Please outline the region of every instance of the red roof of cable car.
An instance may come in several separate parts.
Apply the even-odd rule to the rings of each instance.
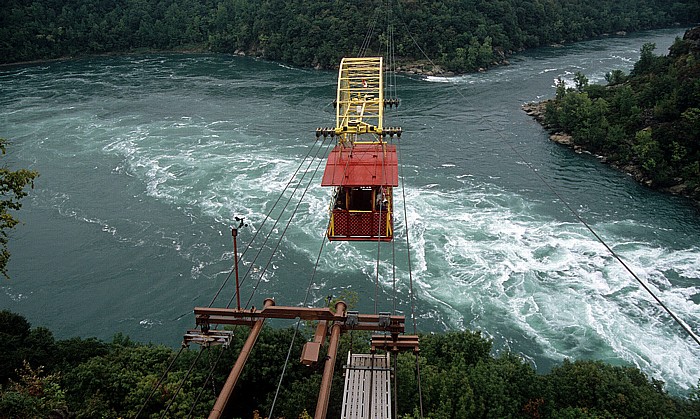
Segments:
[[[356,144],[352,148],[348,147],[336,146],[329,155],[322,180],[322,186],[345,186],[349,187],[372,186],[398,186],[398,162],[395,144],[378,144]]]

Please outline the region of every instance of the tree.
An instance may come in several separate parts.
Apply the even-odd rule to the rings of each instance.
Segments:
[[[2,195],[0,202],[0,272],[7,278],[7,265],[10,255],[7,245],[8,243],[8,230],[14,228],[20,221],[9,212],[18,210],[22,207],[20,200],[28,194],[24,188],[28,185],[34,186],[34,179],[38,176],[38,172],[25,169],[21,169],[13,171],[4,166],[0,168],[0,191]],[[7,140],[0,138],[0,147],[3,157],[6,153]]]
[[[653,52],[656,47],[655,43],[645,43],[642,47],[640,51],[640,58],[638,62],[634,65],[632,73],[635,75],[640,75],[654,71],[655,62],[658,57],[655,56]]]
[[[584,90],[588,85],[589,80],[588,79],[584,74],[580,72],[576,72],[575,75],[574,79],[576,90],[579,92],[583,92]]]
[[[608,83],[610,85],[615,85],[623,83],[626,79],[626,77],[623,71],[618,69],[616,69],[611,72],[606,73],[605,75],[605,79]]]
[[[68,407],[66,403],[64,391],[60,388],[60,378],[58,374],[44,375],[42,366],[34,369],[25,360],[17,382],[11,382],[9,386],[0,393],[0,417],[5,418],[59,417],[67,417]]]

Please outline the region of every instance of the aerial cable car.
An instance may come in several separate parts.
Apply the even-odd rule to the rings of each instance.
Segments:
[[[386,105],[383,93],[383,57],[364,57],[360,58],[344,58],[340,65],[335,105],[336,113],[336,126],[332,128],[317,128],[316,133],[317,138],[330,136],[336,138],[337,144],[329,154],[321,185],[334,188],[333,197],[329,211],[330,215],[327,237],[332,241],[391,241],[393,237],[393,187],[398,186],[398,162],[396,145],[387,143],[386,138],[401,137],[401,128],[383,128],[383,112]]]

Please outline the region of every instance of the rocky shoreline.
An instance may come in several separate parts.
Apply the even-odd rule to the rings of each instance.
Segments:
[[[608,156],[601,155],[580,145],[575,143],[571,135],[565,132],[560,131],[547,124],[544,117],[547,104],[553,100],[549,99],[542,102],[537,102],[527,103],[522,106],[523,111],[534,119],[544,127],[549,133],[549,139],[554,142],[561,145],[572,149],[579,154],[583,153],[592,155],[599,159],[600,161],[628,174],[639,183],[652,189],[678,196],[689,198],[696,208],[700,211],[700,201],[696,198],[686,183],[681,183],[668,187],[656,185],[649,177],[645,176],[643,172],[639,166],[632,162],[627,162],[623,164],[610,161]]]

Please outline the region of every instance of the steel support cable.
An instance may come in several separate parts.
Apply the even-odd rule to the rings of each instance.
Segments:
[[[586,227],[589,231],[626,270],[639,284],[667,313],[700,347],[700,340],[696,334],[690,330],[686,323],[676,316],[660,299],[636,274],[605,241],[580,215],[544,178],[511,144],[504,139],[499,131],[499,136],[502,141],[506,142],[515,153],[540,180],[574,216],[578,221]]]
[[[295,328],[289,347],[285,361],[276,390],[268,416],[268,418],[273,418],[274,408],[277,400],[290,358],[294,343],[302,320],[298,318]],[[302,305],[306,307],[310,293],[311,288],[314,282],[320,260],[326,241],[326,236],[324,234],[314,267],[306,292]],[[330,226],[330,219],[329,224]]]
[[[282,192],[278,197],[276,201],[271,210],[267,213],[266,217],[258,230],[244,251],[239,259],[240,260],[251,245],[254,241],[257,235],[271,215],[272,211],[274,210],[291,183],[295,179],[297,174],[303,165],[310,155],[314,148],[315,147],[311,147],[309,151],[300,164],[297,168]],[[205,388],[208,381],[211,377],[214,371],[217,366],[223,352],[221,351],[214,364],[211,368],[209,375],[205,381],[197,397],[198,400]],[[318,157],[318,154],[323,147],[325,140],[324,140],[316,151],[314,158]],[[275,223],[268,234],[262,246],[264,246],[269,238],[271,233],[276,225]],[[250,267],[246,273],[241,283],[243,283],[250,272]],[[251,264],[252,267],[260,254],[259,250],[255,258]],[[233,299],[235,298],[235,293],[226,306],[229,307],[232,303]],[[252,298],[252,294],[246,305],[246,309]],[[234,328],[234,333],[238,326],[237,324]],[[313,160],[310,161],[309,168],[313,161]],[[282,211],[283,213],[286,206],[286,204]],[[223,287],[219,289],[219,293]],[[216,299],[216,295],[212,302]],[[291,201],[291,195],[289,199]],[[292,197],[294,193],[293,191]]]
[[[374,314],[378,314],[378,296],[379,280],[380,272],[379,274],[380,264],[380,260],[381,238],[381,222],[380,220],[379,231],[379,236],[377,240],[377,245],[376,266],[375,285],[374,308]],[[381,205],[380,207],[380,217],[381,215]]]
[[[389,9],[388,5],[389,3],[387,0],[386,9],[386,47],[385,51],[386,63],[386,68],[389,69],[391,68],[391,61],[389,52],[390,48],[390,39],[389,28],[390,22]],[[385,92],[389,91],[388,92],[391,97],[391,88],[390,83],[387,84],[385,84]],[[388,76],[388,70],[385,69],[384,71]],[[380,106],[384,106],[381,103]]]
[[[314,148],[310,146],[309,150],[302,160],[287,184],[285,186],[283,190],[270,210],[269,210],[260,226],[256,231],[239,257],[238,255],[234,255],[233,258],[238,258],[238,262],[240,263],[242,259],[255,240],[276,207],[281,198],[287,190],[298,172],[306,160],[311,154]],[[232,268],[228,275],[214,296],[208,307],[212,307],[214,303],[234,272],[234,268]]]
[[[279,216],[270,229],[243,277],[240,283],[242,285],[250,275],[255,263],[260,256],[263,250],[273,233],[275,229],[301,184],[301,180],[306,176],[306,173],[313,163],[313,159],[317,158],[326,140],[325,137],[321,144],[317,150],[314,158],[310,160],[304,173],[288,198],[281,211]],[[233,295],[226,306],[228,308],[232,303],[236,295]],[[298,169],[290,180],[289,185],[295,179],[298,172]],[[284,192],[279,196],[275,206],[276,206],[284,193]],[[274,255],[274,251],[273,253],[268,261],[267,266]],[[258,285],[262,276],[263,272],[258,281]],[[252,293],[250,298],[252,299]],[[254,295],[255,290],[253,290]]]
[[[373,39],[373,34],[378,20],[375,14],[369,26],[362,44],[358,55],[363,58],[369,48],[372,37]]]
[[[376,268],[375,286],[374,307],[374,314],[378,314],[378,291],[379,287],[380,265],[380,255],[382,231],[382,226],[383,224],[381,218],[382,210],[384,207],[384,197],[380,195],[380,197],[375,197],[375,206],[377,202],[377,198],[381,198],[379,201],[379,215],[378,230],[377,245]],[[385,184],[387,180],[385,158],[385,153],[382,153],[382,179]],[[382,194],[382,190],[383,186],[380,185],[379,193]],[[386,218],[388,218],[388,212],[387,210]]]
[[[395,99],[398,98],[395,67],[396,65],[394,49],[394,27],[392,21],[392,0],[386,0],[387,16],[387,29],[388,33],[387,52],[387,66],[388,70],[386,72],[389,76],[389,87],[388,92],[391,99]],[[396,257],[395,240],[392,240],[392,277],[393,299],[392,315],[396,315],[396,301],[397,297],[396,284]],[[394,207],[392,201],[392,213]]]
[[[174,393],[169,403],[166,407],[161,416],[161,419],[168,417],[167,414],[174,401],[184,385],[186,379],[188,378],[203,352],[203,347],[198,353],[196,358],[194,359],[185,375],[182,379],[178,387]]]
[[[272,417],[273,412],[279,393],[291,353],[298,331],[300,324],[300,320],[298,320],[295,329],[282,372],[278,384],[269,415],[268,417]],[[324,234],[315,265],[306,293],[303,303],[304,307],[307,303],[310,290],[316,275],[318,266],[327,235]],[[350,159],[348,158],[344,167],[342,179],[345,179],[345,175],[349,166]],[[330,227],[330,218],[326,228],[326,232]],[[352,329],[351,331],[351,353],[352,351]],[[317,171],[320,166],[320,162],[316,170]],[[335,170],[335,166],[334,164],[333,170]],[[307,185],[307,190],[310,185]],[[351,157],[352,155],[352,148],[351,150]]]
[[[407,250],[407,259],[409,278],[409,285],[411,305],[411,312],[413,327],[413,333],[417,334],[417,322],[416,317],[415,294],[413,284],[412,266],[410,254],[410,243],[407,212],[405,188],[405,179],[403,175],[403,166],[399,164],[399,171],[400,171],[404,218],[404,225]],[[399,155],[399,160],[401,160],[401,155],[400,147],[397,147]]]
[[[167,367],[159,379],[156,383],[145,401],[137,413],[135,419],[139,417],[143,410],[162,383],[172,367],[185,348],[185,346],[181,346],[180,350],[178,352],[172,359]]]
[[[410,243],[407,212],[405,188],[405,179],[403,173],[403,166],[399,163],[399,174],[402,190],[405,234],[406,239],[408,271],[409,275],[409,289],[411,309],[411,314],[413,326],[413,333],[417,335],[417,326],[415,296],[413,284],[413,280],[410,250]],[[423,418],[424,416],[423,397],[422,392],[421,373],[418,353],[415,353],[416,374],[419,399],[420,417]],[[425,55],[421,47],[417,43],[406,27],[407,32],[420,51]],[[402,161],[400,147],[397,146],[399,161]],[[396,77],[395,73],[394,78]]]
[[[255,293],[274,256],[280,245],[283,238],[286,233],[304,198],[314,180],[315,176],[319,169],[323,160],[319,159],[318,163],[314,171],[301,195],[284,228],[280,235],[278,240],[262,272],[261,272],[257,282],[253,289],[249,298],[246,304],[246,308],[247,308]],[[301,181],[306,175],[306,171],[300,180]],[[312,160],[309,165],[309,167],[311,166]]]
[[[217,357],[213,364],[211,364],[209,372],[200,390],[197,395],[187,416],[188,419],[192,417],[195,408],[198,402],[202,395],[205,390],[208,383],[212,378],[215,370],[224,352],[222,347]]]
[[[281,241],[300,205],[320,165],[321,161],[321,159],[304,191],[289,219],[283,231],[280,236],[276,245],[257,281],[245,306],[247,308],[255,293],[280,244]],[[280,215],[280,219],[282,215],[291,202],[291,201],[299,188],[309,169],[313,163],[313,159],[310,160],[304,173],[299,180],[297,185],[285,204]],[[280,220],[276,220],[265,239],[263,246],[267,243],[279,221]],[[326,139],[324,139],[314,158],[317,158]],[[261,247],[251,265],[251,266],[255,263],[262,250]],[[229,305],[233,302],[233,296],[229,302]],[[330,143],[326,146],[329,147]],[[245,280],[247,276],[243,278]]]
[[[624,268],[638,283],[686,333],[693,340],[700,346],[700,340],[696,334],[690,330],[689,326],[674,314],[660,299],[636,274],[585,220],[581,216],[555,189],[510,142],[506,140],[501,131],[497,130],[493,124],[482,116],[478,117],[482,122],[486,121],[491,129],[496,132],[500,140],[508,145],[512,152],[513,151],[550,191],[572,214],[606,249],[614,259],[616,259]],[[455,89],[462,99],[474,107],[473,102],[467,98],[457,86],[453,80],[446,78]],[[426,59],[434,66],[433,62],[419,46],[408,29],[406,28],[409,35]]]
[[[397,97],[396,73],[395,68],[396,64],[395,55],[394,28],[392,21],[393,17],[392,0],[387,0],[386,4],[387,12],[387,56],[389,72],[389,94],[392,99],[396,99]]]
[[[400,177],[401,179],[404,215],[404,222],[407,251],[407,258],[409,277],[409,283],[411,306],[411,311],[413,326],[413,333],[417,335],[417,327],[415,297],[413,285],[413,281],[410,251],[410,246],[407,211],[406,207],[405,180],[403,173],[403,166],[399,164]],[[419,397],[419,404],[421,419],[424,416],[422,390],[420,367],[418,352],[415,354],[416,366],[416,372]],[[401,152],[399,147],[396,148],[399,149],[399,160],[402,161],[400,154]]]
[[[396,257],[395,240],[392,240],[392,278],[393,298],[393,302],[392,315],[396,315],[397,298],[396,277]]]

